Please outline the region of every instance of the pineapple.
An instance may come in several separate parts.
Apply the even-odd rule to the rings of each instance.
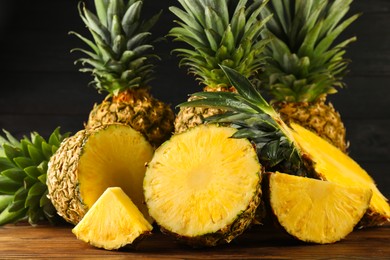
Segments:
[[[252,145],[248,140],[230,138],[236,130],[230,127],[220,127],[213,125],[199,125],[173,137],[157,149],[152,161],[148,164],[144,182],[144,190],[146,202],[150,214],[165,233],[172,235],[183,242],[194,247],[209,247],[230,242],[245,231],[251,224],[261,197],[261,175],[262,169]]]
[[[61,218],[56,214],[56,210],[51,202],[47,197],[48,191],[46,184],[48,161],[60,145],[61,141],[69,135],[69,133],[61,134],[59,127],[53,131],[48,140],[45,140],[42,136],[35,132],[31,133],[30,137],[25,136],[19,141],[8,132],[4,130],[5,137],[0,136],[0,225],[26,220],[32,225],[36,225],[42,221],[48,221],[53,224],[61,222]]]
[[[270,172],[279,171],[291,174],[325,180],[347,186],[367,187],[371,188],[373,193],[368,210],[359,225],[363,227],[382,225],[390,221],[390,207],[388,201],[378,189],[374,181],[365,170],[360,167],[352,158],[316,134],[294,123],[286,124],[278,113],[264,99],[254,86],[241,74],[227,67],[221,66],[239,93],[195,93],[200,99],[184,103],[179,106],[199,106],[225,109],[230,111],[224,114],[216,115],[208,119],[213,122],[232,124],[240,129],[232,136],[238,138],[247,138],[256,144],[260,163]]]
[[[72,32],[90,47],[92,51],[75,48],[88,56],[78,60],[84,67],[79,71],[91,73],[94,77],[93,84],[99,92],[109,93],[101,103],[95,105],[90,113],[86,127],[88,129],[105,124],[114,123],[122,123],[127,124],[144,134],[152,145],[157,146],[170,137],[173,130],[174,113],[170,106],[155,98],[150,94],[149,83],[153,76],[154,60],[159,57],[152,51],[153,47],[149,32],[158,19],[159,14],[146,21],[142,20],[142,0],[95,0],[95,4],[97,15],[88,10],[83,4],[79,6],[80,16],[92,35],[94,42],[76,33]]]
[[[350,38],[336,45],[334,42],[337,38],[359,15],[354,15],[345,20],[344,17],[348,11],[352,0],[272,0],[262,11],[262,16],[266,17],[273,12],[273,17],[267,25],[264,35],[273,39],[264,52],[267,57],[267,62],[264,72],[259,75],[262,85],[269,93],[272,99],[271,103],[281,115],[283,119],[297,123],[313,131],[346,153],[349,144],[346,140],[346,130],[340,116],[331,103],[326,101],[327,95],[336,93],[338,88],[344,86],[343,79],[348,63],[343,56],[349,43],[355,41],[356,37]]]
[[[77,238],[96,247],[108,250],[113,250],[118,249],[127,245],[135,243],[147,235],[151,234],[153,228],[151,224],[146,220],[142,214],[122,189],[118,187],[109,187],[103,193],[82,219],[72,230]]]
[[[217,64],[223,64],[237,70],[247,77],[253,77],[262,66],[263,62],[262,52],[267,40],[258,40],[266,22],[270,16],[261,21],[259,14],[265,5],[255,1],[251,4],[244,0],[237,1],[219,0],[185,0],[179,1],[184,10],[173,6],[169,9],[181,20],[177,21],[178,26],[171,29],[169,33],[176,41],[184,42],[190,47],[174,49],[181,57],[180,65],[189,67],[188,71],[196,76],[203,86],[203,92],[235,92],[229,81]],[[190,128],[203,123],[207,117],[224,112],[223,110],[211,108],[204,108],[188,107],[181,108],[175,120],[175,133],[180,133]],[[193,96],[190,100],[198,98]]]
[[[122,124],[108,124],[93,129],[81,130],[74,135],[64,140],[58,150],[51,158],[49,162],[47,177],[47,184],[50,198],[58,213],[62,217],[68,222],[76,225],[108,187],[121,187],[143,214],[148,221],[152,222],[143,203],[144,199],[142,185],[145,172],[145,163],[151,160],[154,152],[153,148],[143,135],[129,126]]]
[[[289,234],[302,241],[321,244],[334,243],[344,238],[351,233],[356,225],[365,213],[369,205],[372,194],[370,187],[357,187],[341,185],[335,183],[296,176],[277,172],[268,175],[268,181],[264,181],[265,187],[269,192],[269,202],[271,210],[278,222]]]

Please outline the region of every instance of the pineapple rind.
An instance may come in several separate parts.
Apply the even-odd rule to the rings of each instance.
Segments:
[[[76,133],[75,135],[64,140],[60,147],[52,157],[49,162],[47,184],[49,193],[49,197],[56,209],[58,214],[68,222],[76,225],[105,190],[108,186],[120,186],[128,193],[130,197],[135,196],[134,201],[139,207],[147,219],[152,221],[143,202],[142,179],[144,175],[144,170],[140,171],[139,169],[143,169],[144,164],[152,158],[154,152],[152,147],[140,133],[127,125],[119,124],[112,124],[99,127],[89,130],[82,130]],[[110,149],[104,149],[104,146],[99,148],[100,151],[93,151],[94,147],[89,147],[89,140],[104,133],[106,139],[108,138],[127,150],[122,154],[120,147],[116,153],[114,146]],[[138,158],[137,162],[131,159],[127,163],[122,161],[125,155]],[[132,167],[135,167],[137,175],[142,173],[142,176],[131,176],[132,172]],[[85,164],[84,157],[93,162]],[[133,177],[139,182],[134,183],[130,182]],[[120,163],[127,164],[123,166],[118,165],[118,157]],[[91,148],[95,155],[88,152]],[[100,167],[93,170],[93,166]],[[111,168],[117,172],[110,172]],[[126,179],[123,174],[129,175]],[[136,165],[131,165],[132,160]]]
[[[314,163],[315,170],[321,179],[344,185],[351,186],[369,187],[374,192],[367,212],[359,225],[363,227],[382,225],[387,222],[390,222],[390,206],[385,196],[380,192],[371,176],[352,159],[338,149],[310,131],[297,124],[291,124],[296,142],[301,148],[303,153],[307,154]]]
[[[226,110],[214,108],[196,107],[181,107],[178,114],[177,114],[174,122],[175,134],[181,133],[189,129],[204,123],[206,118],[219,114],[226,112]],[[205,87],[203,91],[210,92],[231,92],[235,93],[237,91],[233,88],[225,88],[221,87],[213,88],[209,88]],[[188,101],[199,99],[199,97],[191,96]]]
[[[143,215],[122,189],[118,187],[111,187],[107,189],[90,209],[79,223],[71,230],[77,237],[79,239],[96,247],[108,250],[113,250],[118,249],[127,245],[132,244],[138,239],[146,235],[150,234],[153,228],[151,224],[145,219]]]
[[[230,139],[236,130],[228,127],[219,127],[215,125],[201,125],[173,137],[156,150],[155,156],[148,166],[144,181],[145,199],[151,215],[161,227],[162,231],[173,235],[181,241],[193,246],[214,246],[218,244],[229,242],[244,231],[252,222],[256,209],[260,202],[261,191],[260,186],[262,168],[258,162],[256,154],[250,142],[244,139]]]
[[[346,237],[354,228],[366,212],[372,195],[370,188],[351,186],[346,186],[325,181],[301,177],[280,173],[273,173],[269,175],[270,203],[273,213],[276,217],[280,225],[291,235],[302,241],[323,244],[334,243]]]
[[[136,88],[129,91],[124,92],[115,97],[108,96],[104,101],[98,104],[95,104],[89,115],[86,127],[88,130],[102,125],[114,123],[121,123],[129,125],[144,135],[153,146],[157,147],[171,136],[173,129],[173,124],[175,116],[170,106],[154,98],[146,89],[140,88]]]

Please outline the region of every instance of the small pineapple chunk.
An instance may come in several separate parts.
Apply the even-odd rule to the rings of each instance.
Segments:
[[[348,235],[363,216],[368,208],[372,193],[370,188],[346,186],[330,182],[296,176],[280,173],[273,173],[269,175],[269,196],[271,209],[281,226],[291,235],[302,241],[322,244],[333,243],[342,239]]]
[[[107,189],[90,209],[80,222],[73,228],[72,232],[81,240],[99,248],[103,248],[107,250],[112,250],[120,248],[128,244],[132,244],[136,239],[142,236],[150,234],[152,227],[128,196],[124,193],[122,189],[118,187],[111,187]]]

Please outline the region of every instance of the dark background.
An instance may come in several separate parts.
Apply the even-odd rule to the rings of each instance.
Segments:
[[[94,103],[102,100],[105,96],[97,94],[93,87],[87,85],[92,78],[88,75],[78,72],[78,67],[73,64],[74,60],[80,57],[80,53],[70,53],[70,49],[84,46],[76,37],[67,35],[71,29],[87,36],[86,30],[78,15],[76,0],[53,0],[28,1],[0,0],[0,128],[8,130],[18,138],[34,130],[46,137],[59,125],[63,132],[68,131],[74,133],[82,128]],[[340,113],[347,129],[347,136],[350,143],[350,154],[376,181],[380,189],[386,196],[390,197],[390,50],[390,0],[354,0],[350,14],[360,12],[364,14],[346,30],[339,40],[356,35],[359,40],[348,47],[346,56],[353,61],[349,67],[350,71],[345,80],[348,86],[329,98]],[[187,99],[187,94],[200,90],[198,83],[182,69],[178,68],[178,59],[169,53],[175,45],[170,39],[157,47],[163,60],[158,63],[156,78],[152,83],[152,92],[154,96],[174,106]],[[154,13],[163,8],[164,13],[154,33],[163,37],[173,24],[173,16],[166,7],[178,4],[172,0],[145,0],[144,6],[148,13]],[[88,0],[89,6],[94,1]]]

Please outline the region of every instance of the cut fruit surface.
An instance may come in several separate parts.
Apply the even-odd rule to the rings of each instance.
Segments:
[[[363,216],[368,207],[372,192],[369,188],[347,186],[320,180],[313,179],[280,173],[273,173],[269,175],[269,199],[271,208],[273,213],[282,227],[291,235],[303,241],[323,244],[336,242],[346,237],[353,229]]]
[[[236,130],[228,127],[220,127],[213,125],[201,125],[173,137],[156,150],[155,156],[148,166],[144,181],[145,198],[150,214],[162,228],[164,232],[170,233],[190,244],[196,246],[212,246],[222,243],[229,242],[244,231],[250,224],[260,200],[261,191],[260,186],[262,168],[258,162],[255,150],[249,140],[230,138]]]
[[[300,146],[304,153],[306,153],[314,163],[315,170],[321,179],[349,186],[358,186],[371,189],[373,194],[367,214],[362,220],[362,226],[371,226],[380,225],[390,221],[390,207],[387,200],[377,187],[374,181],[368,173],[363,169],[351,158],[329,143],[310,131],[297,124],[291,124],[295,140]]]
[[[50,159],[47,183],[50,197],[59,214],[70,223],[77,224],[88,210],[108,187],[121,187],[137,206],[149,221],[152,221],[144,204],[143,187],[143,180],[146,169],[145,164],[151,160],[154,150],[141,133],[126,125],[116,124],[111,124],[91,130],[82,130],[64,141],[54,156]]]
[[[71,231],[77,236],[77,238],[96,247],[112,250],[120,248],[126,245],[134,243],[137,239],[149,234],[152,230],[152,226],[144,217],[128,196],[124,193],[122,189],[118,187],[109,187],[90,209],[84,217]]]

